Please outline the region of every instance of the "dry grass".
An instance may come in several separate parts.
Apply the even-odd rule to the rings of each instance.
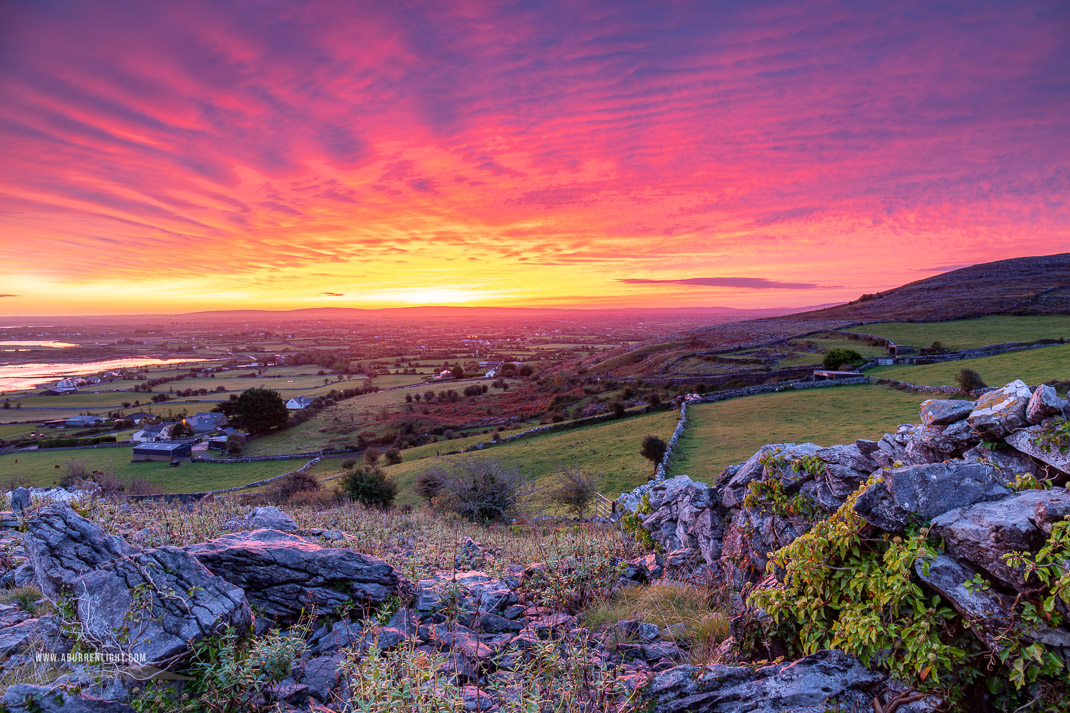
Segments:
[[[681,582],[666,581],[643,587],[631,587],[620,590],[589,608],[583,615],[584,623],[593,630],[624,620],[633,619],[657,625],[665,638],[670,638],[689,652],[693,664],[709,663],[717,646],[729,636],[730,610],[721,591]]]

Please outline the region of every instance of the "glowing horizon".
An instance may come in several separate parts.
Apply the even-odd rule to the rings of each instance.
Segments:
[[[172,3],[51,1],[6,3],[0,14],[0,315],[176,313],[213,309],[371,308],[436,304],[499,306],[795,307],[842,302],[971,263],[1070,250],[1070,42],[1070,8],[1063,1],[872,6],[817,0],[801,3],[410,3],[288,2]]]

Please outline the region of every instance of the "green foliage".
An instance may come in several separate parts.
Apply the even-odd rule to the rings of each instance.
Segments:
[[[921,531],[902,536],[866,537],[867,523],[852,510],[859,494],[880,479],[875,475],[829,518],[816,524],[810,531],[770,557],[769,572],[783,571],[780,585],[752,592],[749,605],[763,608],[774,618],[771,633],[783,638],[803,655],[825,648],[838,648],[856,655],[864,664],[885,670],[916,687],[948,691],[957,684],[968,684],[978,674],[962,666],[969,656],[968,640],[956,622],[956,613],[936,596],[926,594],[913,578],[915,562],[925,562],[936,554]]]
[[[251,433],[255,434],[286,427],[289,417],[284,401],[278,392],[272,389],[258,388],[245,390],[230,407],[230,414],[235,422],[242,428]]]
[[[343,490],[349,498],[368,506],[388,508],[393,502],[397,492],[397,484],[376,464],[366,464],[349,470],[345,475],[343,481]]]
[[[1046,424],[1033,439],[1033,444],[1042,450],[1049,453],[1056,451],[1062,454],[1070,453],[1070,420],[1060,417]]]
[[[1057,650],[1037,642],[1025,641],[1022,633],[1042,627],[1059,627],[1065,623],[1065,617],[1058,607],[1070,604],[1070,572],[1065,564],[1070,560],[1070,519],[1053,523],[1048,541],[1035,553],[1019,551],[1008,553],[1003,558],[1007,565],[1021,572],[1026,584],[1036,587],[1028,596],[1018,598],[1014,621],[1010,622],[998,639],[1000,645],[996,652],[999,660],[1009,671],[1009,680],[1015,689],[1026,689],[1028,696],[1049,699],[1044,702],[1057,703],[1070,695],[1070,671]],[[1050,706],[1048,710],[1062,710]],[[990,684],[994,693],[997,687]]]
[[[189,673],[191,680],[185,682],[179,695],[171,687],[150,682],[144,689],[137,691],[130,705],[143,713],[241,713],[248,711],[267,711],[270,707],[263,702],[261,697],[267,686],[286,677],[295,661],[307,651],[307,625],[300,624],[288,633],[274,631],[256,638],[241,638],[232,627],[219,636],[206,638],[197,644]]]
[[[833,348],[827,352],[823,360],[823,364],[826,369],[837,370],[845,365],[852,366],[863,363],[864,359],[857,351],[844,348]]]
[[[831,646],[852,653],[868,666],[883,670],[921,690],[933,691],[956,703],[982,680],[995,698],[996,709],[1009,710],[1039,703],[1035,710],[1056,711],[1070,692],[1070,672],[1057,652],[1027,638],[1025,633],[1043,626],[1060,627],[1065,621],[1060,609],[1070,602],[1070,573],[1064,567],[1070,556],[1070,520],[1054,523],[1049,541],[1035,553],[1015,552],[1003,557],[1008,565],[1020,571],[1031,589],[1015,600],[1014,615],[1000,625],[990,652],[967,630],[971,627],[938,596],[927,594],[915,579],[915,566],[925,569],[937,551],[924,528],[899,535],[884,533],[875,536],[853,509],[859,494],[881,478],[876,474],[833,515],[770,557],[769,571],[780,574],[777,586],[752,591],[747,604],[764,609],[773,619],[762,635],[780,637],[800,655]],[[989,583],[980,575],[965,583],[967,589],[989,590]],[[1018,488],[1045,487],[1045,482],[1019,475]]]
[[[643,518],[652,512],[648,496],[645,495],[634,513],[626,513],[620,519],[622,530],[644,549],[650,551],[656,551],[660,546],[655,541],[649,531],[642,527]]]
[[[764,454],[760,460],[764,467],[762,476],[748,483],[748,492],[744,500],[745,507],[782,516],[801,515],[809,519],[817,513],[817,507],[811,498],[801,494],[789,495],[779,477],[787,470],[815,477],[821,474],[825,468],[825,463],[815,456],[806,456],[795,459],[785,458],[778,449]]]

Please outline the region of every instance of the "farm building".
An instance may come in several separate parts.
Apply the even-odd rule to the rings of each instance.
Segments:
[[[133,462],[156,461],[172,462],[191,458],[192,454],[191,444],[167,442],[141,443],[133,447]]]
[[[286,403],[286,408],[289,410],[298,410],[306,408],[312,404],[313,399],[306,396],[296,396],[289,399]]]
[[[226,423],[226,415],[216,412],[200,412],[183,420],[192,429],[195,434],[209,433],[215,431]]]
[[[173,424],[158,424],[156,425],[148,426],[136,431],[132,435],[132,440],[137,443],[156,442],[166,440],[169,436]]]

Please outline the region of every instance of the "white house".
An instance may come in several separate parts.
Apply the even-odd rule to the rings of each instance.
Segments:
[[[294,396],[286,402],[286,408],[289,410],[298,410],[306,408],[312,404],[313,400],[312,398],[305,396]]]
[[[168,439],[173,424],[157,424],[159,425],[148,426],[133,433],[131,438],[136,443],[143,443],[163,441]]]

